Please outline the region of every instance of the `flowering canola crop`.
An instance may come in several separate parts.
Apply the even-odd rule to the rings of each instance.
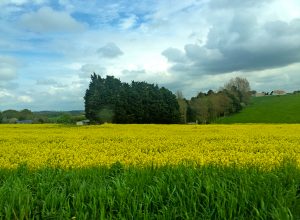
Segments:
[[[91,166],[110,165],[118,161],[125,165],[133,165],[142,166],[153,165],[157,166],[169,164],[173,165],[181,163],[211,164],[226,165],[235,164],[239,166],[246,166],[253,165],[265,168],[269,168],[277,165],[286,159],[295,160],[300,166],[300,125],[289,125],[285,124],[271,125],[255,124],[251,125],[116,125],[107,124],[99,126],[84,126],[40,125],[0,125],[0,168],[12,169],[26,163],[30,168],[38,168],[46,166],[68,168],[75,168]]]

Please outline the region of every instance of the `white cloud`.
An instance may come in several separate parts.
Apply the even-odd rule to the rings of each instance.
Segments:
[[[138,18],[136,15],[130,15],[129,17],[122,19],[120,25],[121,29],[125,30],[134,27],[137,22]]]
[[[4,56],[0,56],[0,81],[6,81],[11,80],[16,78],[17,74],[17,67],[16,69],[17,64],[14,58]]]
[[[76,32],[83,31],[85,28],[83,24],[78,22],[66,12],[62,11],[56,11],[49,7],[43,7],[38,10],[39,11],[34,12],[30,12],[26,14],[22,15],[20,23],[26,28],[32,31],[37,32]]]
[[[0,98],[9,97],[13,97],[13,95],[5,89],[0,89]]]
[[[33,101],[32,97],[25,95],[21,95],[23,96],[20,96],[16,99],[20,102],[27,103],[32,103],[34,100]]]
[[[248,77],[250,83],[255,90],[260,91],[270,91],[278,89],[282,90],[286,90],[290,92],[300,89],[300,75],[299,71],[300,69],[300,63],[296,63],[298,64],[293,64],[288,66],[271,69],[256,72],[250,73],[247,74],[247,79]]]
[[[15,78],[17,74],[16,75],[16,70],[14,68],[10,67],[0,67],[0,80],[11,80]]]
[[[300,1],[296,0],[275,0],[277,1],[272,1],[271,4],[268,5],[268,10],[266,10],[265,9],[264,14],[261,15],[264,19],[269,20],[281,20],[289,22],[290,21],[296,18],[299,18],[300,16],[300,9],[299,11],[300,5]]]
[[[229,5],[229,0],[218,0],[214,2],[214,7],[221,11],[221,18],[218,13],[216,21],[212,20],[211,26],[207,36],[207,40],[204,44],[200,45],[196,43],[190,44],[189,43],[184,46],[184,52],[173,48],[166,49],[162,54],[173,64],[170,70],[175,73],[185,75],[192,77],[196,75],[231,73],[237,71],[255,71],[286,66],[291,64],[300,62],[300,27],[300,19],[296,18],[288,22],[282,21],[264,21],[257,17],[256,13],[261,13],[261,11],[255,7],[250,10],[246,7],[248,4],[255,5],[258,3],[254,1],[250,1],[246,4],[234,1],[230,3],[236,3]],[[208,18],[213,15],[209,15]]]

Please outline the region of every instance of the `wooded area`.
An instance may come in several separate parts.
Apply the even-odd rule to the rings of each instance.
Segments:
[[[181,92],[177,92],[177,97],[170,91],[164,87],[160,88],[156,85],[143,82],[138,82],[132,81],[131,84],[124,83],[112,76],[108,76],[104,78],[94,73],[91,77],[91,81],[84,98],[85,102],[85,110],[86,116],[91,122],[98,123],[110,122],[115,123],[157,123],[161,124],[180,123],[188,123],[190,122],[207,124],[213,122],[216,118],[229,115],[238,112],[249,103],[251,94],[249,82],[246,79],[237,77],[225,84],[224,87],[217,92],[210,90],[206,93],[201,92],[196,96],[188,100],[184,98]]]
[[[179,123],[180,119],[179,106],[175,95],[167,89],[163,87],[160,88],[156,85],[143,82],[138,82],[132,81],[131,84],[124,83],[112,76],[107,76],[106,78],[102,78],[94,73],[91,77],[91,81],[84,98],[85,102],[85,110],[86,116],[91,122],[98,123],[110,122],[115,123],[157,123],[162,124]]]
[[[222,117],[230,115],[238,112],[244,107],[249,104],[251,96],[250,85],[248,81],[244,78],[237,77],[232,79],[227,83],[218,91],[209,90],[207,93],[199,92],[197,96],[193,97],[189,100],[188,100],[183,97],[181,92],[177,92],[177,97],[180,108],[181,118],[181,123],[185,123],[192,122],[205,124],[210,123],[217,119],[218,117]]]

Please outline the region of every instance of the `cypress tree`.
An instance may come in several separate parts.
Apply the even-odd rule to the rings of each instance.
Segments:
[[[170,91],[165,88],[160,88],[156,85],[143,82],[138,82],[132,81],[132,84],[123,83],[112,76],[108,76],[104,79],[94,73],[91,77],[91,81],[84,97],[86,117],[96,123],[110,122],[119,123],[178,123],[180,119],[179,107],[175,95]]]

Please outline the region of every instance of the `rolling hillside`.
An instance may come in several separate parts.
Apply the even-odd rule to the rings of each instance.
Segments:
[[[225,124],[238,123],[300,123],[300,94],[295,95],[276,96],[254,97],[252,100],[251,104],[240,112],[234,115],[228,117],[220,118],[215,123]]]

